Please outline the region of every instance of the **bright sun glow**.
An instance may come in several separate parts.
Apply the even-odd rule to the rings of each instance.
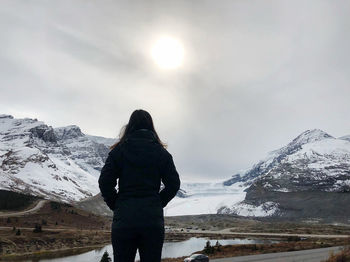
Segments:
[[[184,49],[181,43],[181,42],[174,38],[170,37],[163,37],[158,40],[155,44],[152,49],[152,57],[159,67],[166,69],[173,69],[178,68],[182,64],[184,56]]]

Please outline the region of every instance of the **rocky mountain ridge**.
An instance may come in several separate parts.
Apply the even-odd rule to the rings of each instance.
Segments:
[[[101,169],[107,156],[109,149],[105,142],[113,140],[104,139],[104,143],[98,141],[98,137],[84,135],[78,126],[70,126],[54,128],[36,119],[25,118],[23,119],[17,119],[10,115],[1,114],[0,117],[0,188],[8,190],[27,193],[33,195],[37,195],[56,200],[63,201],[75,201],[87,197],[92,196],[98,193],[97,180]]]
[[[226,206],[219,209],[218,213],[232,213],[237,214],[248,213],[258,208],[264,211],[267,215],[288,216],[318,216],[322,213],[323,216],[334,216],[334,214],[339,214],[337,207],[339,207],[339,203],[350,205],[350,145],[349,136],[338,138],[332,136],[319,129],[305,131],[286,146],[272,152],[264,159],[260,161],[243,174],[237,174],[223,184],[229,186],[238,183],[242,183],[247,187],[245,200],[239,204],[232,206]],[[327,210],[324,210],[325,203],[328,203]],[[325,211],[322,212],[316,212],[316,209]]]
[[[47,198],[58,201],[73,202],[86,199],[84,203],[89,203],[90,200],[98,199],[101,205],[104,205],[101,197],[97,195],[99,191],[97,180],[109,151],[109,147],[116,142],[116,139],[102,137],[84,134],[78,126],[74,125],[54,128],[45,124],[44,122],[29,118],[17,119],[10,115],[0,114],[0,189],[3,189]],[[186,192],[183,190],[179,190],[178,197],[186,197]],[[107,206],[102,208],[104,213],[109,213]]]

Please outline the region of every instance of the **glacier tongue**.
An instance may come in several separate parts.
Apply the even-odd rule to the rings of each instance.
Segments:
[[[210,214],[217,214],[218,210],[223,206],[229,205],[233,205],[240,202],[244,200],[246,193],[244,192],[244,188],[240,182],[236,184],[231,186],[224,186],[223,183],[190,183],[182,182],[181,187],[182,190],[186,191],[186,197],[175,197],[165,208],[163,213],[167,216],[189,215]]]

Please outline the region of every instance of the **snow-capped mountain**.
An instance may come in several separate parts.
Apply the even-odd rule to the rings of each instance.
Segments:
[[[345,140],[350,141],[350,135],[346,136],[345,136],[338,138],[341,139]]]
[[[346,193],[342,195],[343,192],[350,192],[350,145],[349,136],[342,137],[337,139],[321,130],[315,129],[304,132],[286,146],[270,153],[264,160],[260,161],[243,174],[237,174],[223,183],[228,187],[238,182],[242,183],[248,187],[245,201],[239,204],[225,206],[220,209],[218,213],[227,213],[244,214],[249,213],[253,214],[255,210],[259,209],[267,215],[282,215],[282,213],[287,213],[294,208],[301,210],[304,202],[306,208],[310,208],[306,203],[315,196],[320,201],[324,201],[324,196],[337,207],[339,203],[333,203],[339,196],[344,203],[350,205],[350,194]],[[302,195],[308,197],[301,203],[296,200]],[[317,199],[314,198],[313,205],[322,205],[321,202],[317,203]],[[292,203],[294,196],[295,206]],[[327,205],[329,210],[332,209]]]
[[[350,194],[334,193],[345,191],[350,179],[349,172],[350,141],[347,141],[344,137],[337,139],[320,130],[311,130],[303,133],[286,146],[272,152],[264,159],[242,174],[238,174],[224,182],[181,182],[181,192],[165,207],[164,212],[165,216],[210,214],[234,214],[245,216],[265,217],[270,216],[290,216],[293,211],[294,217],[331,217],[335,215],[345,217],[338,205],[345,206],[350,205]],[[101,196],[82,203],[83,206],[104,205]]]
[[[182,182],[180,191],[164,210],[166,216],[220,213],[248,216],[259,216],[320,217],[329,216],[350,217],[350,209],[339,208],[350,205],[350,136],[335,138],[321,130],[315,129],[304,132],[287,145],[268,154],[266,158],[260,161],[244,173],[238,174],[223,182],[203,183],[188,183]],[[75,125],[53,128],[38,120],[29,118],[17,119],[9,115],[0,115],[0,189],[22,192],[57,200],[70,202],[85,199],[80,205],[99,213],[111,214],[97,193],[99,192],[97,180],[109,150],[115,139],[86,135]]]
[[[334,192],[346,190],[350,185],[350,142],[344,137],[337,139],[322,131],[322,130],[315,129],[306,131],[296,138],[286,146],[270,153],[268,157],[258,163],[245,173],[236,175],[231,179],[224,182],[225,185],[231,185],[238,181],[243,182],[247,185],[251,185],[257,180],[263,183],[264,187],[271,190],[284,192],[308,190],[317,190]]]
[[[99,174],[109,150],[107,145],[113,144],[114,140],[91,136],[86,135],[82,133],[79,127],[75,126],[69,126],[57,128],[53,128],[38,120],[29,118],[17,119],[10,115],[0,115],[0,188],[14,191],[25,192],[34,195],[38,195],[53,199],[66,201],[79,200],[89,196],[93,196],[99,192],[97,182]]]

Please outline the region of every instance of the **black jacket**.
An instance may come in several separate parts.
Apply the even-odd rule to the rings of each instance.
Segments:
[[[176,194],[180,186],[180,180],[173,161],[171,154],[158,143],[152,131],[144,129],[135,131],[127,137],[126,141],[116,146],[109,154],[103,167],[98,181],[102,196],[110,209],[114,211],[114,218],[115,226],[125,227],[132,226],[155,225],[160,225],[164,222],[163,213],[163,209],[167,204]],[[165,187],[160,191],[161,180]],[[118,192],[115,188],[117,184],[118,179]]]

